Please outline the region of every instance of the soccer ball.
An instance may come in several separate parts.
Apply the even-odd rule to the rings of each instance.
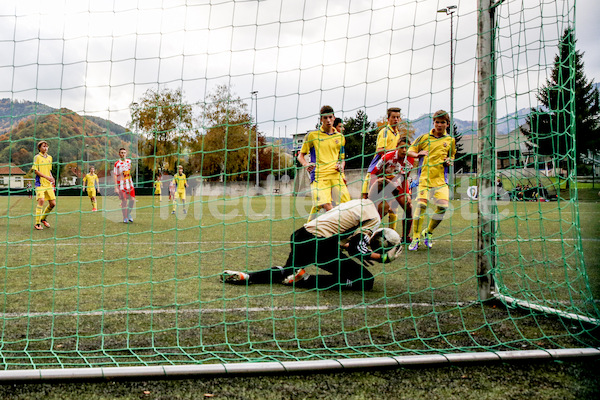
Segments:
[[[373,233],[369,242],[370,246],[373,251],[381,249],[384,250],[390,249],[395,246],[401,243],[401,239],[399,235],[395,230],[388,228],[380,228]]]

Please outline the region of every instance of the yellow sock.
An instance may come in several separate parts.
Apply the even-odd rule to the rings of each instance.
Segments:
[[[36,208],[36,217],[35,222],[36,220],[36,225],[41,223],[41,221],[43,206],[37,205]]]
[[[97,201],[93,201],[92,203],[93,207],[93,209],[97,209]]]
[[[428,206],[419,204],[416,208],[413,220],[413,240],[418,240],[420,239],[422,224],[423,226],[424,213],[427,207]]]
[[[394,212],[389,212],[388,215],[388,227],[394,230],[396,230],[397,214],[393,213]]]
[[[437,207],[435,213],[430,220],[429,224],[427,229],[429,233],[432,233],[435,228],[440,224],[443,219],[444,215],[446,211],[446,208],[442,207]]]
[[[48,214],[51,210],[50,206],[48,205],[44,210],[42,215],[40,219],[41,220],[45,220]]]

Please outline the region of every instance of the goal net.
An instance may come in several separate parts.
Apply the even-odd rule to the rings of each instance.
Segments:
[[[507,1],[479,9],[475,1],[455,1],[456,9],[435,1],[182,1],[168,2],[54,1],[3,1],[0,7],[0,168],[0,355],[1,370],[164,366],[364,359],[512,351],[598,348],[599,313],[585,267],[584,248],[593,266],[598,268],[593,231],[579,222],[597,218],[597,205],[578,201],[576,134],[574,100],[570,97],[546,108],[539,99],[553,70],[560,67],[558,97],[571,90],[576,72],[576,45],[564,38],[575,33],[575,1]],[[318,128],[323,105],[330,105],[345,127],[345,177],[351,199],[359,199],[367,170],[377,151],[377,132],[388,123],[387,108],[401,108],[400,132],[412,142],[434,128],[433,113],[442,108],[452,116],[449,132],[456,142],[456,158],[449,172],[449,206],[432,235],[433,246],[403,251],[395,261],[367,266],[374,278],[372,290],[345,290],[343,283],[328,289],[279,284],[229,284],[220,280],[226,270],[249,272],[284,265],[290,252],[290,236],[305,224],[313,206],[310,178],[296,160],[306,134]],[[482,120],[478,66],[481,37],[490,39],[493,64],[489,113]],[[115,188],[115,166],[122,148],[132,165],[128,176],[135,189],[135,201],[123,203]],[[43,168],[34,164],[40,140],[48,144],[56,207],[37,186]],[[395,227],[400,234],[411,219],[399,207]],[[417,160],[409,178],[413,180],[413,219],[417,205]],[[491,18],[492,31],[477,32],[482,13]],[[424,230],[437,211],[433,203],[422,213]],[[321,277],[331,273],[314,265],[305,267],[307,275]],[[571,60],[566,69],[556,58]],[[386,215],[382,226],[395,226]],[[334,190],[333,206],[342,201]]]

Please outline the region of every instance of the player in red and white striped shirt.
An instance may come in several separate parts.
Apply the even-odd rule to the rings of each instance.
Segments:
[[[406,137],[401,137],[398,142],[398,146],[396,150],[390,151],[381,157],[371,172],[371,180],[384,177],[388,185],[384,192],[390,192],[396,204],[390,204],[390,212],[395,214],[399,204],[405,212],[405,217],[403,222],[402,237],[403,243],[408,243],[412,225],[412,206],[411,204],[409,174],[415,162],[413,158],[407,156],[407,150],[408,146]],[[395,221],[389,227],[396,230]],[[389,201],[390,196],[385,196]],[[370,200],[376,201],[375,198]]]
[[[123,217],[123,222],[128,223],[133,222],[131,211],[135,202],[135,192],[131,176],[131,160],[126,158],[127,154],[127,150],[124,148],[119,148],[119,155],[120,159],[114,163],[113,175],[115,184],[115,193],[120,197]]]

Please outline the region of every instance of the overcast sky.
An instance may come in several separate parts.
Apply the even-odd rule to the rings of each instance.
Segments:
[[[220,84],[231,84],[233,92],[251,104],[250,92],[258,90],[258,107],[252,103],[254,113],[258,112],[259,129],[269,135],[307,131],[315,126],[320,105],[331,104],[340,117],[354,116],[358,109],[365,109],[371,120],[383,117],[388,106],[400,106],[405,116],[413,119],[436,110],[450,108],[450,16],[435,11],[450,5],[458,6],[453,16],[455,58],[455,118],[476,120],[476,0],[237,0],[1,0],[0,8],[0,98],[37,101],[55,107],[66,107],[81,114],[96,115],[126,125],[129,120],[129,104],[138,100],[147,89],[183,87],[187,103],[203,103],[206,94]],[[535,105],[534,93],[547,77],[563,30],[576,18],[577,48],[583,52],[587,78],[600,82],[600,54],[597,50],[600,35],[593,0],[506,0],[499,8],[500,41],[499,48],[498,116]]]

